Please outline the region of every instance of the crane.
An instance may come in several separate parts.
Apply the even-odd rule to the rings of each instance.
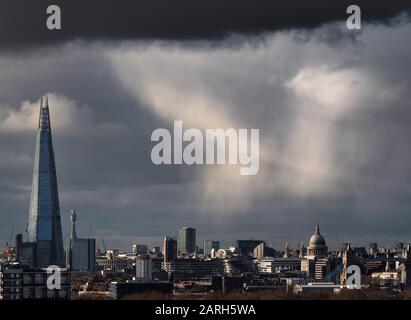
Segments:
[[[7,248],[9,248],[12,241],[13,236],[14,232],[15,225],[13,224],[11,229],[10,238],[9,236],[9,241],[7,242],[6,243]]]

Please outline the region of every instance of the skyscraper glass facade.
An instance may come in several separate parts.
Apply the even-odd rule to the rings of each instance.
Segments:
[[[28,241],[36,244],[36,255],[37,267],[45,267],[52,265],[64,266],[64,252],[62,236],[59,202],[57,182],[55,161],[52,140],[50,118],[48,102],[46,98],[41,104],[36,144],[30,207],[28,229]]]
[[[196,250],[196,230],[195,228],[187,227],[183,227],[179,230],[178,249],[179,251],[183,253],[194,253]]]

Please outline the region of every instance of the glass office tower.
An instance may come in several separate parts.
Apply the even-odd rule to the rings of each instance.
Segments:
[[[196,250],[196,230],[195,228],[187,227],[183,227],[179,229],[178,250],[182,253],[188,253],[186,254],[194,253]]]
[[[55,162],[53,149],[49,109],[47,97],[41,99],[40,108],[40,112],[35,152],[35,156],[31,197],[28,228],[28,242],[36,243],[36,267],[41,268],[56,265],[64,268],[64,253],[61,224]]]

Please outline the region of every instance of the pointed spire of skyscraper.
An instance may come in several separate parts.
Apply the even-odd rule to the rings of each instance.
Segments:
[[[40,109],[39,122],[38,129],[46,131],[51,131],[50,118],[49,111],[48,100],[47,96],[43,97],[42,96],[40,103]]]
[[[48,101],[48,97],[46,94],[45,98],[44,107],[47,108],[49,107]]]

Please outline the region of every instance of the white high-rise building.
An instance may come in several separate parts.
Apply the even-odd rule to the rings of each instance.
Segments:
[[[259,259],[263,257],[264,257],[265,253],[265,243],[261,243],[254,248],[253,252],[253,256],[255,259]]]

